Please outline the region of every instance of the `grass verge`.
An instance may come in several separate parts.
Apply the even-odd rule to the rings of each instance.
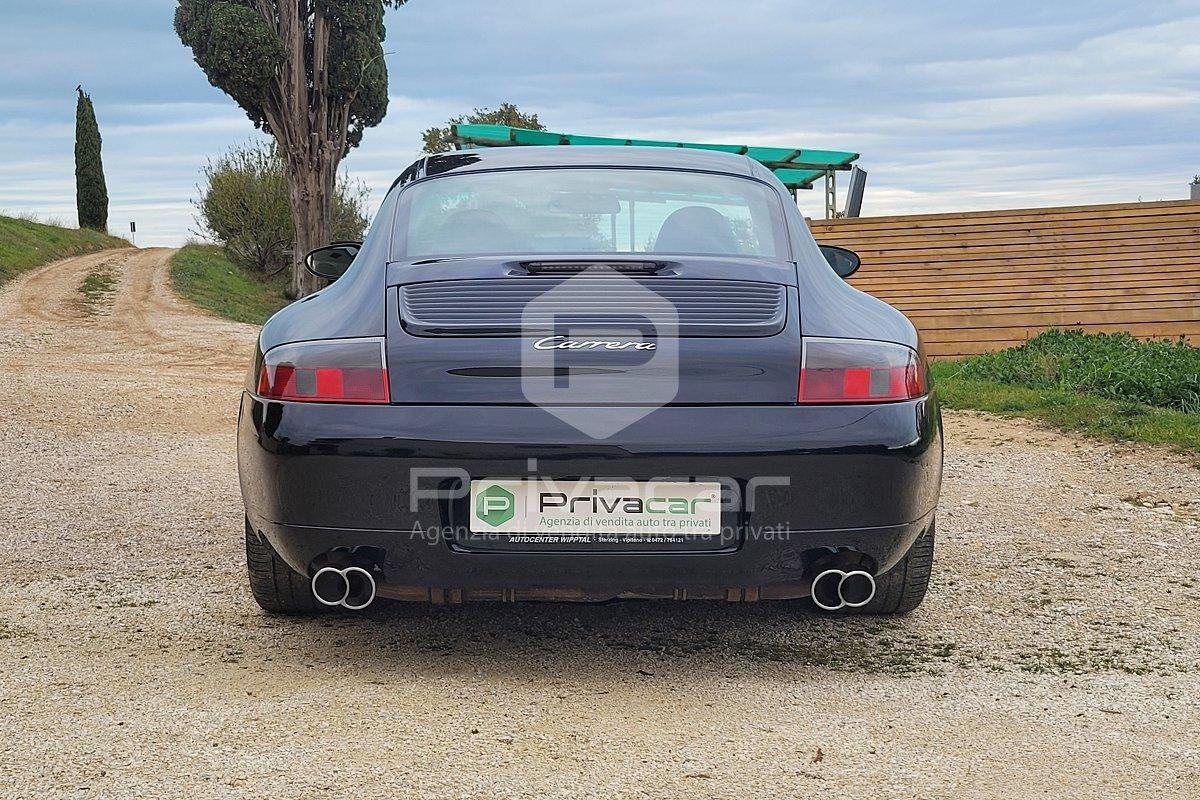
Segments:
[[[0,216],[0,285],[28,270],[64,258],[114,248],[131,247],[130,242],[95,230],[65,228],[12,217]]]
[[[949,408],[979,410],[1003,415],[1032,418],[1061,429],[1109,439],[1168,445],[1189,453],[1200,453],[1200,349],[1177,342],[1141,342],[1125,334],[1085,334],[1081,332],[1049,331],[1018,347],[955,361],[933,363],[933,378],[943,404]]]
[[[171,276],[175,290],[183,297],[196,305],[224,318],[245,323],[260,325],[276,311],[290,302],[284,295],[287,283],[287,273],[265,278],[255,274],[228,259],[221,247],[213,245],[187,244],[172,257]]]

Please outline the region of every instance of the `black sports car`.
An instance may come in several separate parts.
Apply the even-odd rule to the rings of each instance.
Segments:
[[[337,243],[308,254],[309,269],[335,282],[278,312],[263,328],[240,412],[238,444],[251,587],[261,607],[278,613],[366,607],[377,597],[424,601],[649,598],[748,600],[810,598],[820,609],[902,613],[920,603],[929,580],[942,461],[941,420],[915,329],[901,313],[843,282],[859,261],[850,251],[818,247],[786,189],[766,167],[745,157],[698,150],[627,147],[511,147],[428,156],[409,167],[390,189],[363,243]]]

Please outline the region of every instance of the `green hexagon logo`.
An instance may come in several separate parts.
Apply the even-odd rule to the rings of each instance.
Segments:
[[[515,513],[515,499],[513,494],[499,485],[493,485],[477,493],[476,500],[476,517],[490,526],[498,526],[512,519]]]

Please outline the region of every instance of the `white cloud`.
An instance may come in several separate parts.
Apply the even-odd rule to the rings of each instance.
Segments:
[[[343,163],[350,175],[368,183],[378,201],[399,172],[419,154],[420,131],[457,113],[510,101],[539,114],[552,129],[607,135],[855,150],[871,173],[864,210],[889,213],[1183,196],[1185,182],[1200,169],[1200,137],[1196,136],[1200,89],[1200,3],[1190,0],[1144,4],[1099,0],[1083,5],[1014,0],[1008,4],[858,1],[819,10],[784,0],[746,0],[735,7],[713,0],[571,5],[554,0],[512,0],[501,7],[478,0],[455,3],[419,2],[388,12],[391,92],[389,115]],[[74,85],[85,75],[100,118],[115,228],[137,217],[141,243],[178,244],[193,226],[190,200],[203,163],[233,145],[261,137],[236,104],[208,84],[170,28],[173,4],[159,0],[121,0],[121,5],[44,0],[9,12],[0,35],[0,206],[73,217]],[[53,34],[56,48],[21,33],[33,24]],[[806,211],[821,206],[820,192],[801,195]]]
[[[1089,38],[1073,46],[1001,57],[940,61],[918,65],[909,70],[914,78],[928,80],[970,84],[982,90],[1000,93],[1049,90],[1094,91],[1098,88],[1122,88],[1132,91],[1161,88],[1178,80],[1184,85],[1193,85],[1200,69],[1200,16],[1189,16],[1159,24],[1131,27]]]

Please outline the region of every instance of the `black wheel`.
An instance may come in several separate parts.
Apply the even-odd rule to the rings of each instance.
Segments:
[[[926,594],[933,566],[935,535],[935,524],[931,521],[929,528],[915,541],[906,555],[888,572],[876,578],[876,595],[867,605],[853,611],[858,614],[895,615],[907,613],[918,607]]]
[[[310,615],[324,612],[328,609],[313,597],[309,579],[293,570],[275,551],[265,537],[261,537],[252,528],[247,519],[245,530],[246,553],[250,587],[257,603],[266,611],[279,614]]]

